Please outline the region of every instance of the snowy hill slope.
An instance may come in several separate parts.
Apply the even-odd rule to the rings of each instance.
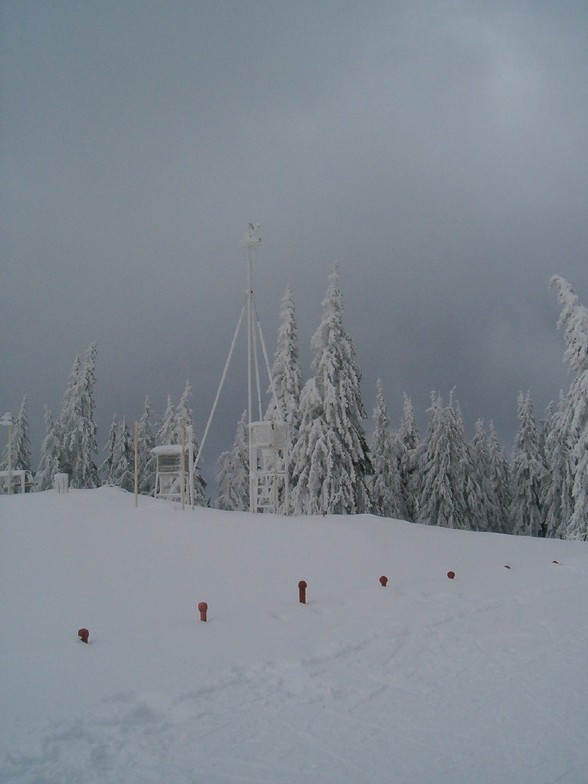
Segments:
[[[587,544],[449,531],[371,517],[282,518],[199,509],[182,511],[173,505],[142,497],[136,510],[131,495],[108,488],[58,495],[53,492],[0,498],[0,782],[226,783],[285,784],[466,783],[585,784],[588,780],[588,548]],[[308,581],[308,605],[299,605],[297,583]],[[208,623],[199,622],[197,603],[208,602]],[[89,646],[76,639],[82,625],[90,630]],[[386,589],[378,584],[381,574],[390,578]]]

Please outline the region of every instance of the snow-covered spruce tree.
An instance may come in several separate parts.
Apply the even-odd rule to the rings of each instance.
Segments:
[[[234,441],[232,449],[222,453],[217,462],[217,493],[216,508],[231,511],[249,511],[249,466],[247,420],[247,412],[244,412],[237,425]]]
[[[275,417],[286,422],[289,427],[291,444],[295,441],[298,428],[300,396],[302,385],[302,374],[299,362],[298,333],[294,300],[288,285],[281,303],[280,318],[273,364],[271,371],[273,386],[277,400],[272,397],[264,419],[270,419]]]
[[[10,459],[13,470],[20,470],[31,471],[31,451],[29,435],[29,426],[27,410],[27,396],[25,395],[22,400],[20,408],[18,413],[14,420],[10,449]],[[2,469],[7,470],[9,461],[8,450],[9,448],[7,443],[4,450],[2,462]]]
[[[400,519],[406,519],[406,507],[400,470],[403,454],[403,446],[397,434],[389,433],[389,417],[383,389],[382,380],[378,378],[376,404],[373,415],[374,428],[371,449],[371,458],[374,471],[369,483],[371,507],[372,513],[381,516]]]
[[[72,367],[62,401],[60,413],[57,422],[57,431],[60,437],[60,446],[59,463],[61,467],[61,471],[69,474],[71,479],[74,457],[72,445],[72,433],[76,432],[79,413],[78,399],[81,371],[81,361],[78,354]]]
[[[326,514],[330,512],[331,506],[330,489],[328,480],[333,470],[332,458],[330,454],[330,435],[324,415],[323,403],[317,388],[315,378],[311,378],[305,384],[302,391],[300,407],[301,417],[298,438],[293,447],[291,459],[294,487],[291,497],[294,514]]]
[[[77,488],[88,488],[97,487],[99,483],[98,471],[93,458],[97,451],[94,396],[95,378],[96,344],[92,343],[88,349],[83,363],[77,357],[74,364],[63,400],[59,421],[59,429],[62,439],[62,446],[60,458],[60,464],[63,471],[69,473],[71,486]]]
[[[465,429],[460,404],[455,400],[455,408],[458,428],[463,444],[464,475],[465,479],[464,494],[466,505],[466,518],[472,530],[486,530],[482,527],[486,524],[486,499],[484,488],[480,482],[480,478],[474,462],[474,455],[470,446],[465,442]],[[450,404],[453,399],[453,393],[450,398]]]
[[[187,380],[184,390],[177,407],[175,417],[175,435],[176,441],[171,443],[183,444],[185,438],[186,445],[190,427],[192,431],[192,444],[194,459],[198,455],[199,449],[199,444],[195,435],[195,431],[193,413],[189,403],[192,393],[190,382]],[[208,501],[205,495],[206,482],[198,470],[198,466],[194,466],[194,504],[204,506],[208,505]]]
[[[545,462],[546,448],[546,444],[551,430],[553,426],[553,421],[555,413],[554,410],[554,404],[552,400],[546,408],[543,420],[539,420],[537,423],[538,436],[539,440],[539,446],[544,465],[547,467],[547,463]]]
[[[572,498],[573,502],[573,510],[565,531],[565,538],[584,541],[588,540],[588,370],[584,372],[576,378],[570,388],[570,400],[573,411],[571,426],[573,437],[573,443],[570,451],[573,470]]]
[[[480,491],[481,504],[476,518],[475,525],[476,530],[495,532],[501,531],[501,513],[495,486],[492,475],[489,443],[482,420],[477,420],[475,424],[475,434],[470,446],[471,468]]]
[[[107,441],[103,450],[106,456],[99,468],[99,473],[102,478],[102,483],[106,485],[114,485],[112,470],[114,460],[115,448],[119,429],[117,423],[117,418],[115,413],[109,430]]]
[[[113,448],[110,475],[110,484],[130,492],[134,492],[134,447],[133,440],[126,422],[126,417],[125,416],[116,431],[116,436]]]
[[[542,486],[545,470],[542,459],[537,428],[533,412],[533,406],[530,394],[520,393],[517,400],[519,426],[515,442],[511,463],[511,504],[510,515],[513,525],[513,533],[522,535],[545,536],[544,520],[541,506]]]
[[[569,521],[573,512],[573,468],[570,443],[570,419],[571,410],[568,397],[560,392],[559,405],[546,422],[545,437],[543,447],[543,461],[546,467],[546,473],[542,488],[542,496],[541,501],[544,519],[546,537],[555,538],[563,538]]]
[[[404,393],[403,413],[398,433],[398,437],[400,441],[401,455],[400,470],[406,509],[406,520],[415,521],[418,515],[418,500],[420,496],[419,461],[419,454],[420,436],[417,425],[412,400]]]
[[[268,420],[275,419],[283,421],[288,425],[288,456],[292,455],[292,448],[298,437],[300,406],[300,399],[302,384],[302,373],[299,362],[298,335],[295,306],[289,285],[282,299],[274,360],[271,371],[272,380],[271,399],[264,418]],[[288,461],[289,485],[293,484],[291,460]]]
[[[176,443],[176,414],[174,405],[172,404],[171,395],[168,395],[167,400],[167,404],[157,436],[157,445],[170,445]]]
[[[508,461],[500,444],[493,421],[489,424],[488,445],[488,467],[489,477],[497,507],[497,517],[494,521],[490,521],[490,530],[500,533],[512,533],[512,526],[510,518],[511,494],[510,469]]]
[[[39,464],[35,476],[35,491],[41,491],[53,488],[53,481],[55,474],[61,472],[60,463],[59,464],[62,445],[62,438],[58,428],[59,428],[58,422],[54,421],[52,414],[49,408],[45,405],[45,430],[46,434],[41,448],[41,452]]]
[[[362,421],[367,417],[360,393],[361,374],[358,367],[353,342],[344,329],[342,295],[339,286],[339,268],[336,264],[329,278],[329,285],[323,304],[322,319],[311,341],[313,352],[312,368],[315,374],[312,384],[301,396],[301,411],[299,435],[292,452],[292,467],[294,487],[295,508],[306,513],[317,511],[324,514],[357,514],[369,511],[368,478],[373,471]]]
[[[148,395],[145,399],[143,412],[139,421],[138,432],[139,437],[138,454],[139,471],[138,469],[139,492],[148,495],[153,494],[155,487],[156,461],[156,457],[151,451],[155,445],[155,436],[151,418],[151,405]]]
[[[564,355],[574,376],[568,393],[570,450],[573,473],[572,495],[573,507],[571,517],[565,524],[565,539],[588,540],[588,309],[581,302],[569,283],[563,278],[556,276],[552,280],[552,286],[557,290],[561,311],[558,326],[563,329],[566,347]]]
[[[466,498],[466,472],[469,464],[461,417],[455,405],[452,392],[448,406],[444,407],[440,395],[433,393],[431,406],[428,410],[429,424],[422,455],[421,474],[422,487],[417,521],[421,523],[459,529],[470,529],[472,526]]]

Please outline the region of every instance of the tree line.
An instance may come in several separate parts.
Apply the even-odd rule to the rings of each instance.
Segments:
[[[504,452],[492,423],[476,422],[473,440],[467,441],[461,410],[454,390],[444,402],[440,392],[432,392],[425,434],[419,432],[411,399],[405,395],[401,422],[392,430],[382,381],[377,382],[372,435],[368,443],[364,424],[368,417],[360,394],[361,376],[353,341],[345,329],[338,265],[334,266],[323,303],[321,319],[311,341],[313,375],[305,383],[300,365],[295,303],[289,287],[282,299],[275,354],[272,368],[273,394],[264,418],[285,420],[289,426],[289,472],[291,512],[295,514],[372,514],[459,529],[588,540],[588,312],[566,280],[556,276],[550,281],[562,306],[558,325],[563,331],[566,357],[571,373],[570,388],[548,407],[542,420],[536,418],[530,393],[520,393],[517,402],[518,430],[510,458]],[[67,472],[73,487],[83,488],[109,484],[132,490],[134,486],[135,437],[125,421],[114,417],[104,450],[106,457],[99,466],[93,461],[97,453],[94,399],[96,344],[91,345],[82,359],[76,357],[57,419],[46,409],[46,432],[33,489],[52,488],[54,473]],[[194,419],[190,404],[191,388],[188,382],[176,407],[169,396],[163,417],[154,417],[148,397],[138,427],[139,492],[152,494],[155,482],[155,458],[150,450],[157,444],[179,443]],[[233,446],[218,458],[216,507],[228,510],[248,510],[249,502],[247,416],[245,412],[237,424]],[[12,468],[30,470],[31,456],[25,398],[15,420],[12,447]],[[209,506],[204,478],[195,471],[195,502]],[[9,458],[5,447],[3,458],[4,468]]]

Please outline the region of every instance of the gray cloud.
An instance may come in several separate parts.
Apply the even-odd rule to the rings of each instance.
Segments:
[[[470,427],[476,417],[493,418],[508,448],[516,425],[516,392],[530,388],[539,412],[567,381],[561,338],[556,332],[557,303],[547,284],[552,273],[564,275],[588,303],[587,155],[588,11],[584,3],[537,4],[434,2],[397,3],[175,2],[22,3],[3,6],[0,58],[3,108],[0,130],[2,233],[0,407],[14,409],[28,392],[34,441],[41,442],[43,402],[57,410],[73,358],[95,339],[99,342],[97,394],[101,443],[113,412],[138,417],[146,393],[161,412],[168,392],[178,399],[187,377],[193,382],[195,414],[204,427],[244,296],[246,263],[239,242],[249,220],[262,221],[263,246],[256,259],[257,299],[268,343],[273,344],[280,297],[290,282],[298,307],[302,356],[308,373],[309,349],[332,261],[341,260],[347,326],[357,345],[367,407],[373,405],[375,378],[382,376],[393,417],[400,415],[403,391],[412,394],[423,428],[430,390],[455,387]],[[246,397],[242,363],[233,370],[206,461],[228,446]]]

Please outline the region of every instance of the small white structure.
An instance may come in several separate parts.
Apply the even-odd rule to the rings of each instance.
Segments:
[[[181,501],[183,506],[186,500],[194,507],[194,461],[193,442],[191,437],[185,445],[163,445],[154,447],[151,451],[156,455],[157,463],[154,497],[177,501]]]
[[[2,470],[0,473],[0,486],[2,494],[3,492],[14,493],[16,487],[16,492],[25,493],[27,485],[32,485],[33,479],[32,473],[30,471],[22,470]]]
[[[69,474],[65,473],[56,473],[54,476],[54,488],[57,493],[68,493],[69,489]]]
[[[260,421],[249,424],[250,499],[250,511],[257,513],[270,512],[287,514],[289,506],[288,455],[288,425],[278,421]]]

